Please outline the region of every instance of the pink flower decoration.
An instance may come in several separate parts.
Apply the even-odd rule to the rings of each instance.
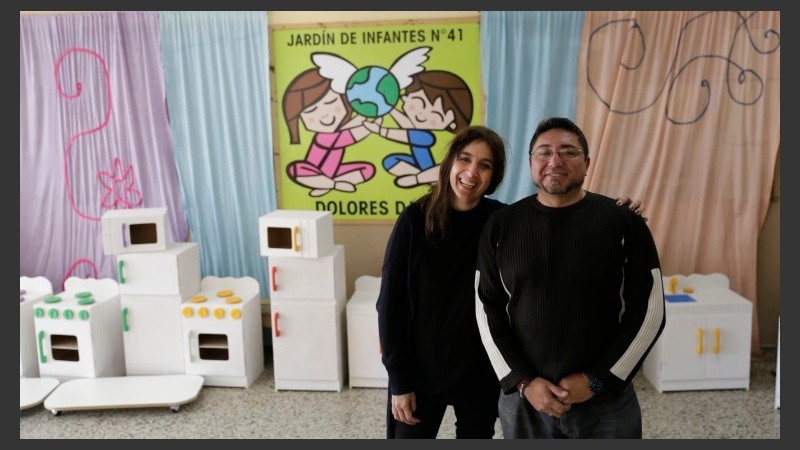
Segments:
[[[101,206],[108,209],[129,209],[142,204],[143,200],[142,193],[134,187],[135,179],[133,166],[129,164],[125,170],[119,158],[115,158],[113,164],[114,168],[113,173],[105,171],[98,171],[98,178],[105,191],[101,201]]]

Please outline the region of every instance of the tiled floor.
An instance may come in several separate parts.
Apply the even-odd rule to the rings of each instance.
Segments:
[[[345,388],[342,392],[274,391],[271,360],[268,356],[269,365],[254,385],[247,389],[237,388],[203,387],[197,400],[182,406],[176,414],[165,408],[129,409],[66,412],[56,417],[40,405],[20,412],[20,438],[62,439],[79,438],[160,438],[211,439],[309,438],[378,439],[384,438],[385,389]],[[775,408],[775,350],[765,350],[762,358],[753,358],[750,390],[672,392],[659,394],[640,373],[634,381],[643,413],[643,431],[645,439],[699,438],[780,439],[780,410]],[[438,437],[451,439],[455,436],[453,415],[449,408]],[[495,438],[503,437],[498,423]]]

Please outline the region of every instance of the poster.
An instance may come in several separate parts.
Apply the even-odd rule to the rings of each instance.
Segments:
[[[438,179],[439,164],[454,133],[470,125],[483,122],[479,53],[479,27],[477,21],[458,22],[446,21],[396,24],[371,24],[301,27],[273,29],[271,41],[273,54],[275,99],[273,131],[276,135],[278,192],[281,209],[330,211],[338,223],[393,221],[406,206],[427,192]]]

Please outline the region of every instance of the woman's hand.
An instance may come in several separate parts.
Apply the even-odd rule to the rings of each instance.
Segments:
[[[400,395],[392,395],[392,414],[395,420],[411,425],[417,425],[421,420],[413,416],[413,414],[416,409],[416,397],[414,392]]]
[[[629,208],[638,215],[640,215],[646,223],[648,219],[644,214],[646,208],[639,199],[633,200],[627,196],[617,197],[617,205],[623,206],[627,204]]]

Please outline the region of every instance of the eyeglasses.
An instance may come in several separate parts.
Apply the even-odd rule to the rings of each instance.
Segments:
[[[583,151],[577,148],[566,148],[555,151],[549,148],[538,148],[531,153],[533,157],[538,160],[550,160],[556,152],[560,158],[568,160],[576,159],[584,156]]]

